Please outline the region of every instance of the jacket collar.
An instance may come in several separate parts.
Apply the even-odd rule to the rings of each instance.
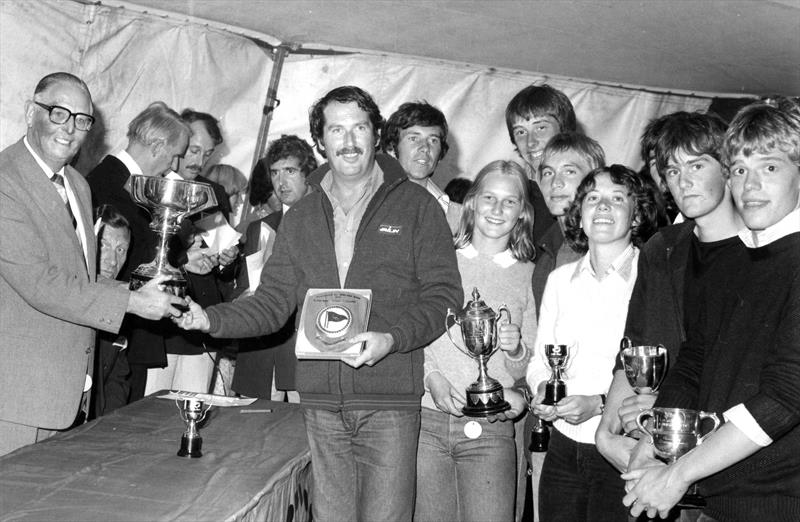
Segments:
[[[386,187],[393,188],[400,183],[407,181],[407,177],[404,171],[398,162],[392,157],[382,153],[376,153],[375,160],[383,171],[384,175],[384,182],[381,188]],[[329,163],[325,163],[308,175],[308,183],[321,191],[320,184],[325,175],[330,171],[330,167]]]

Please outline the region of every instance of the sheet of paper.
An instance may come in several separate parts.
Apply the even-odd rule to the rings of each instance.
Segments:
[[[195,226],[201,231],[200,234],[212,254],[216,254],[237,244],[242,234],[231,227],[221,212],[216,212],[196,222]]]
[[[228,407],[233,406],[244,406],[249,405],[256,401],[256,398],[244,397],[234,397],[201,393],[191,392],[180,390],[169,390],[171,391],[156,397],[160,399],[175,400],[197,399],[202,400],[206,404],[214,406]]]
[[[263,268],[271,252],[270,249],[265,247],[252,254],[245,257],[247,269],[249,285],[248,291],[254,292],[259,285]],[[266,245],[270,244],[270,235],[275,233],[267,225],[262,223],[259,241],[259,245]]]

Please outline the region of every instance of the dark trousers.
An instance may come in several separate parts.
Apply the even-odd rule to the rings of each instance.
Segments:
[[[563,435],[557,430],[553,428],[547,454],[543,466],[539,489],[539,514],[541,522],[627,522],[628,512],[622,501],[625,494],[624,483],[619,474],[599,453],[594,444],[579,443]]]

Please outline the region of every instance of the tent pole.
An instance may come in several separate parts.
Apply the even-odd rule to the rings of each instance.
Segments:
[[[271,76],[262,111],[262,117],[253,157],[249,174],[251,176],[257,164],[265,153],[267,146],[267,139],[273,113],[275,109],[281,103],[277,98],[277,90],[279,83],[285,57],[291,52],[298,49],[300,45],[294,44],[281,44],[273,49],[273,67],[271,72]],[[245,222],[251,209],[249,204],[251,187],[248,186],[245,202],[240,220],[240,222]]]
[[[274,49],[273,56],[274,63],[268,88],[263,108],[263,112],[251,168],[251,173],[254,168],[265,152],[267,144],[267,139],[273,112],[281,102],[277,98],[277,90],[279,83],[285,57],[293,50],[297,49],[297,45],[286,45],[282,44]]]

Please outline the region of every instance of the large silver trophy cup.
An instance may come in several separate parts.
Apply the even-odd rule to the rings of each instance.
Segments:
[[[495,312],[481,300],[478,288],[473,288],[472,300],[467,303],[464,309],[456,313],[448,309],[445,324],[447,333],[452,343],[461,351],[478,362],[479,372],[478,380],[466,388],[466,405],[461,412],[470,417],[487,417],[510,409],[509,403],[504,400],[503,388],[501,383],[487,375],[487,363],[499,347],[497,340],[498,320],[505,311],[506,319],[510,322],[510,313],[504,305],[499,308],[499,312]],[[459,324],[465,346],[461,347],[451,334],[450,327],[454,324]]]
[[[185,297],[187,282],[182,272],[169,264],[167,256],[169,240],[179,229],[180,222],[188,216],[214,206],[218,204],[212,187],[205,183],[140,175],[131,175],[130,180],[130,192],[134,201],[150,211],[152,218],[150,228],[159,236],[155,259],[148,263],[142,264],[133,270],[129,285],[131,290],[136,290],[158,275],[168,275],[165,286],[170,292],[180,297]]]
[[[666,375],[667,367],[667,350],[663,345],[649,346],[633,346],[629,338],[623,337],[621,342],[620,359],[628,381],[636,394],[655,394]]]
[[[198,399],[187,399],[183,400],[176,400],[176,404],[179,410],[181,416],[187,427],[181,439],[180,448],[177,455],[181,457],[198,458],[202,456],[202,438],[199,434],[197,426],[205,417],[211,405],[205,405],[203,400]]]
[[[688,409],[654,407],[638,414],[636,421],[640,430],[650,436],[656,455],[668,463],[673,463],[701,443],[711,434],[719,428],[721,421],[715,413],[710,413]],[[677,505],[687,507],[702,507],[706,503],[698,493],[694,484]],[[713,427],[703,435],[701,425],[704,419],[709,419],[713,421]],[[645,421],[648,417],[652,419],[652,426],[648,427]]]

